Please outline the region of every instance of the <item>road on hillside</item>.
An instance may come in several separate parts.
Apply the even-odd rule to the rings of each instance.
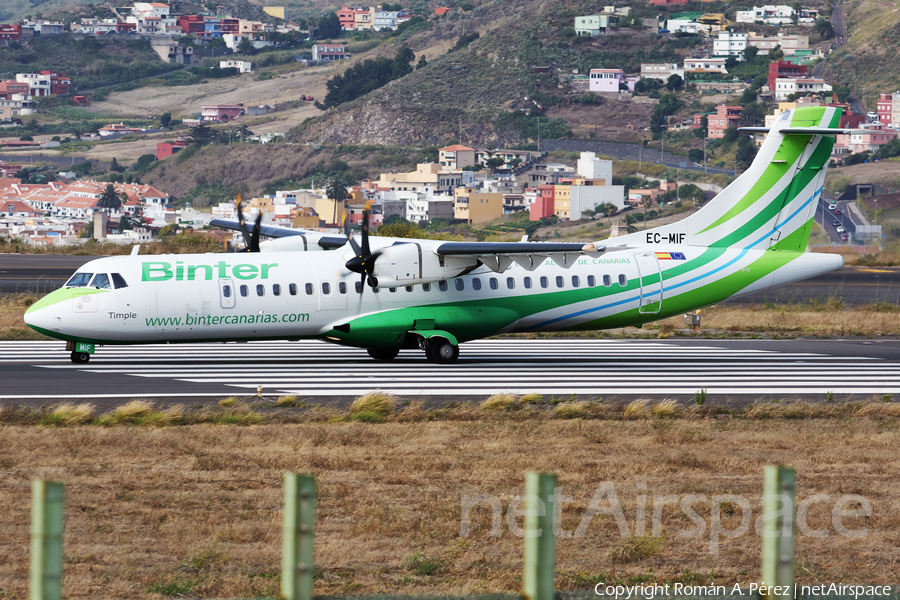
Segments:
[[[675,168],[680,168],[700,172],[705,172],[732,176],[736,174],[734,170],[715,167],[706,167],[690,162],[685,156],[664,152],[660,145],[646,146],[614,142],[603,142],[579,140],[551,140],[541,140],[541,151],[550,151],[554,150],[572,152],[592,151],[599,155],[605,155],[620,160],[642,161],[652,164],[659,164]]]
[[[811,300],[826,301],[830,298],[841,298],[846,305],[864,305],[882,301],[900,305],[900,268],[892,267],[875,269],[849,266],[837,271],[793,284],[752,294],[730,302],[736,304],[760,304],[766,302],[807,302]],[[9,294],[30,292],[42,294],[60,288],[82,264],[99,257],[89,256],[34,255],[0,254],[0,293]],[[854,226],[843,208],[842,221],[847,228]],[[825,207],[827,218],[826,228],[832,227],[833,213]],[[821,223],[822,216],[820,212],[816,220]]]

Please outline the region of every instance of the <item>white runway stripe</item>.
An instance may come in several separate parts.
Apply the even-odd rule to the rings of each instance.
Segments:
[[[866,356],[841,356],[820,352],[783,352],[731,343],[729,348],[711,341],[696,343],[679,340],[581,340],[565,339],[531,340],[501,339],[463,344],[459,363],[441,366],[426,361],[421,351],[403,351],[395,362],[373,362],[363,350],[332,345],[316,341],[101,347],[88,365],[73,365],[59,342],[0,342],[0,363],[28,364],[43,369],[49,382],[57,375],[90,377],[85,381],[104,382],[110,377],[127,377],[139,384],[117,396],[106,389],[91,395],[88,389],[71,389],[66,398],[164,397],[221,396],[231,393],[254,394],[261,384],[266,395],[295,394],[306,398],[356,396],[371,390],[393,391],[404,397],[452,396],[482,397],[499,392],[605,396],[663,396],[692,395],[702,388],[716,395],[879,394],[900,393],[900,363]],[[0,398],[54,398],[53,389],[36,380],[34,395],[4,395],[0,391]],[[840,353],[842,346],[837,343],[814,346]],[[160,391],[181,382],[175,394]]]

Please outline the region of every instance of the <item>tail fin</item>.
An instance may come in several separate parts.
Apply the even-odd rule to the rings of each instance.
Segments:
[[[636,240],[617,238],[616,242],[673,240],[690,245],[803,251],[806,247],[834,142],[834,135],[846,132],[837,128],[841,113],[838,107],[804,107],[781,113],[773,125],[750,167],[713,200],[692,216],[673,224],[632,235]]]

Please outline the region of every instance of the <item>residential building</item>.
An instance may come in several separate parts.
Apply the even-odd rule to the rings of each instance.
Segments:
[[[0,24],[0,40],[17,40],[21,38],[22,32],[22,26],[18,24],[4,24]]]
[[[506,169],[513,168],[512,163],[518,159],[518,164],[528,162],[531,158],[533,154],[529,151],[502,149],[496,150],[477,150],[475,159],[478,164],[486,165],[487,160],[494,158],[501,158],[505,161],[501,168]]]
[[[471,171],[451,170],[437,163],[419,163],[415,171],[403,173],[381,173],[375,186],[381,191],[426,192],[430,190],[448,193],[457,187],[474,185],[474,173]]]
[[[727,70],[725,66],[726,58],[707,58],[689,59],[685,58],[683,69],[686,73],[716,73],[727,74]]]
[[[248,61],[228,60],[220,61],[220,69],[231,68],[237,68],[239,73],[252,73],[252,63]]]
[[[725,130],[732,125],[736,126],[740,120],[741,115],[743,111],[743,107],[739,106],[734,106],[720,105],[716,107],[716,114],[708,116],[707,135],[707,139],[714,139],[723,138]]]
[[[739,23],[755,23],[759,22],[771,25],[789,25],[794,23],[794,10],[791,6],[785,5],[766,5],[761,7],[754,7],[750,10],[740,11],[736,11],[736,21]]]
[[[900,126],[900,92],[893,92],[891,95],[892,100],[891,103],[891,117],[890,121],[892,126]]]
[[[9,122],[20,117],[30,115],[36,113],[36,107],[34,102],[27,100],[0,100],[0,121]]]
[[[889,94],[881,94],[877,103],[877,107],[878,121],[886,127],[892,127],[893,99],[893,94],[887,93]]]
[[[828,92],[832,91],[832,86],[826,83],[822,79],[802,78],[776,78],[776,85],[774,90],[775,99],[779,101],[787,100],[790,95],[795,94],[817,94],[821,92]]]
[[[575,17],[574,24],[574,28],[578,36],[583,37],[596,37],[608,28],[609,20],[609,15],[592,15]]]
[[[192,46],[169,45],[167,48],[166,59],[169,63],[190,65],[195,62],[194,47]]]
[[[629,91],[634,91],[634,82],[626,82],[623,69],[591,69],[589,76],[590,79],[589,90],[593,92],[613,92],[618,93],[622,84],[626,85]]]
[[[442,16],[447,14],[451,12],[450,8],[444,7],[439,7],[435,9],[435,15],[438,16]]]
[[[604,181],[599,185],[610,185],[612,182],[612,172],[613,164],[611,160],[605,160],[597,158],[595,152],[581,152],[580,156],[577,160],[576,165],[576,172],[578,176],[590,180],[600,180]]]
[[[455,189],[454,219],[464,220],[468,224],[478,224],[501,218],[503,214],[503,194],[479,192],[473,187],[463,187]]]
[[[738,60],[743,60],[743,54],[747,47],[748,41],[748,33],[738,33],[727,31],[720,31],[717,38],[713,43],[713,55],[716,57],[722,57],[733,56],[738,58]]]
[[[243,105],[205,105],[201,107],[201,119],[205,121],[227,122],[245,114]]]
[[[42,71],[38,74],[34,73],[22,73],[16,75],[16,82],[27,84],[29,87],[29,94],[33,97],[53,95],[64,95],[69,93],[71,89],[71,81],[69,77],[63,73],[50,71]]]
[[[850,134],[844,134],[836,136],[835,148],[832,154],[850,154],[868,151],[875,152],[882,146],[898,136],[898,131],[888,128],[883,123],[876,122],[860,124],[857,130]]]
[[[396,30],[398,26],[398,17],[402,11],[380,11],[374,13],[373,20],[372,29],[377,30]]]
[[[666,29],[671,33],[684,33],[695,34],[700,33],[700,25],[697,21],[704,13],[691,11],[671,14],[666,22]]]
[[[240,35],[249,37],[251,40],[260,39],[264,40],[266,35],[269,33],[274,32],[274,26],[257,21],[241,19],[239,21],[239,29],[236,33]]]
[[[724,31],[729,22],[725,17],[724,14],[718,13],[705,13],[696,21],[699,25],[700,32],[704,33],[711,36],[721,31]]]
[[[286,20],[286,12],[285,7],[278,7],[270,6],[268,7],[263,7],[263,11],[267,14],[282,20]]]
[[[684,79],[685,72],[683,68],[678,68],[678,64],[660,63],[642,63],[640,74],[641,78],[650,79],[657,79],[666,82],[671,75],[677,75]]]
[[[33,35],[56,35],[64,33],[66,31],[66,27],[64,23],[44,20],[42,21],[38,21],[27,19],[21,23],[24,34],[25,29],[33,31]]]
[[[362,11],[354,12],[354,28],[359,31],[371,30],[374,22],[374,14],[375,10],[374,7],[370,7]]]
[[[347,56],[345,49],[345,45],[340,43],[316,43],[312,49],[312,59],[315,61],[329,61],[345,59]]]
[[[101,137],[107,137],[115,135],[134,133],[143,133],[146,129],[136,128],[126,126],[122,123],[118,124],[110,124],[102,127],[98,130]]]
[[[439,149],[439,163],[446,170],[452,171],[468,167],[474,166],[476,162],[476,150],[462,145],[457,144]]]
[[[131,15],[139,19],[156,18],[162,19],[169,17],[170,12],[170,8],[169,4],[159,3],[135,2],[132,7]]]
[[[672,6],[683,5],[688,4],[689,0],[649,0],[649,5],[666,6]]]
[[[774,91],[776,87],[776,80],[779,78],[806,78],[808,75],[808,67],[805,65],[796,65],[787,61],[775,61],[768,64],[768,86],[770,91]]]
[[[589,180],[576,178],[569,188],[569,219],[574,220],[580,220],[584,210],[595,210],[600,206],[610,203],[616,206],[619,211],[625,207],[625,189],[623,185],[597,185]]]
[[[178,24],[181,29],[182,34],[187,35],[192,35],[199,39],[205,37],[205,18],[201,15],[179,15],[177,21]]]
[[[537,187],[538,194],[535,200],[529,207],[531,221],[538,221],[544,218],[548,218],[554,215],[555,191],[554,193],[555,184],[546,184]]]
[[[747,42],[749,46],[758,48],[758,54],[762,55],[766,55],[776,47],[780,47],[785,56],[792,56],[799,51],[809,50],[808,36],[802,35],[786,35],[780,32],[775,36],[771,37],[756,36],[755,32],[749,32],[749,36]]]
[[[184,148],[187,147],[188,143],[184,138],[178,138],[171,142],[163,142],[157,143],[156,160],[162,160],[174,154]]]
[[[0,217],[35,217],[40,215],[40,213],[27,204],[17,200],[2,200],[0,203]]]
[[[117,19],[104,19],[82,18],[80,23],[72,23],[70,26],[72,32],[85,35],[101,35],[118,32]]]
[[[30,97],[30,87],[28,83],[16,81],[17,80],[5,80],[0,82],[0,100],[11,100],[22,99]]]
[[[342,6],[340,10],[335,11],[343,30],[355,30],[357,27],[357,21],[356,14],[370,14],[370,8],[359,6]]]

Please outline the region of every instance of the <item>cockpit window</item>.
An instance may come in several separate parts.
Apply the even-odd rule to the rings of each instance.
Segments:
[[[92,273],[75,273],[65,285],[65,287],[86,287],[90,281],[93,275]]]
[[[118,273],[112,273],[111,276],[116,289],[126,288],[128,286],[123,277]]]
[[[111,289],[110,281],[108,275],[104,274],[97,274],[91,282],[91,287],[102,289]]]

